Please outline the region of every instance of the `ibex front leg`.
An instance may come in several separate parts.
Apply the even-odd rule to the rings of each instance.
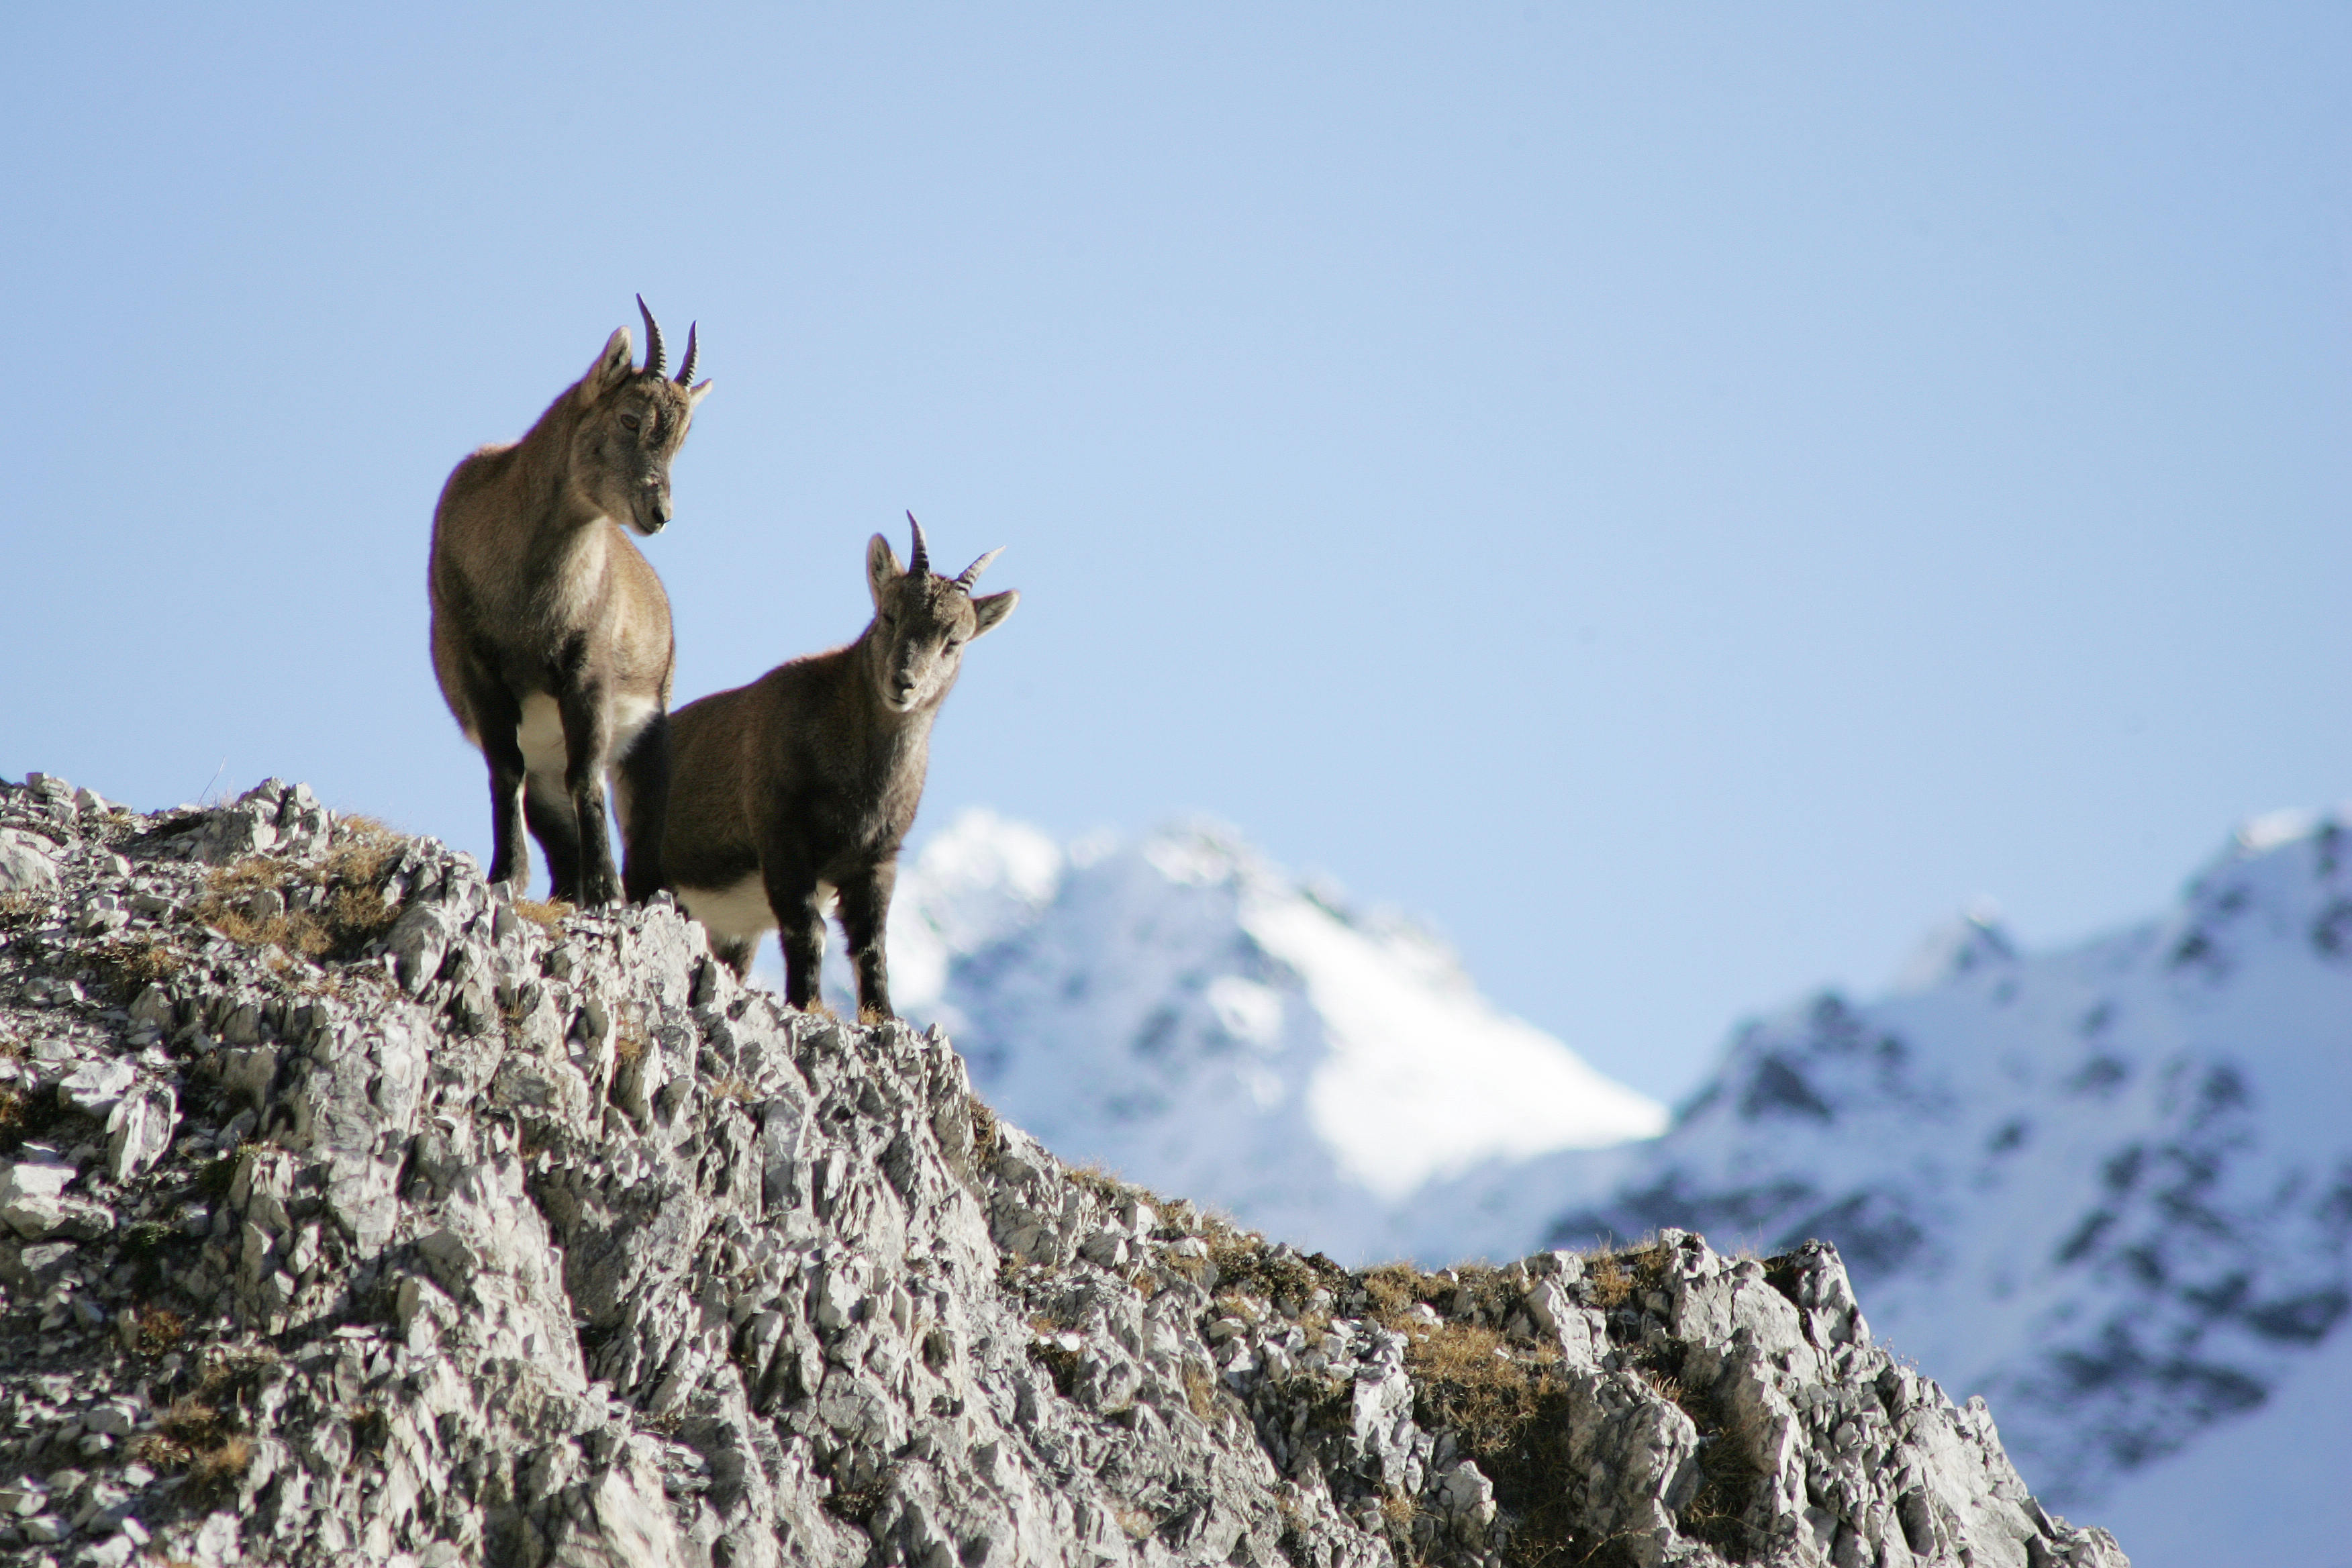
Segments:
[[[604,773],[613,726],[603,683],[584,680],[559,698],[567,756],[565,783],[575,816],[579,837],[579,886],[572,899],[584,908],[618,902],[622,889],[612,855]]]
[[[839,889],[839,912],[857,980],[861,1023],[885,1023],[895,1017],[888,993],[886,933],[887,913],[895,883],[895,860],[845,879]]]
[[[794,1007],[806,1011],[821,1005],[821,975],[824,938],[822,902],[818,877],[797,849],[772,829],[761,855],[761,873],[772,912],[776,918],[786,972],[786,1001]]]

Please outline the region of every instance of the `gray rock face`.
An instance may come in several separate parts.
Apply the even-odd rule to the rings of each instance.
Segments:
[[[698,930],[667,904],[543,924],[487,887],[470,858],[333,818],[301,788],[271,783],[222,811],[137,817],[50,782],[0,788],[0,826],[38,834],[58,878],[0,912],[0,1561],[758,1568],[780,1564],[1591,1563],[2121,1565],[2114,1542],[2044,1514],[2004,1457],[1990,1419],[1877,1351],[1832,1248],[1729,1259],[1680,1231],[1616,1255],[1542,1254],[1502,1269],[1347,1271],[1056,1159],[985,1109],[945,1037],[793,1012],[709,959]]]
[[[58,879],[49,843],[42,837],[20,830],[0,829],[0,893],[42,894],[55,889]]]

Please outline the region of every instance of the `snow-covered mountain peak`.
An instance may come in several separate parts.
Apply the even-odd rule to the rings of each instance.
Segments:
[[[1914,951],[1895,977],[1892,990],[1898,994],[1929,990],[1964,975],[2012,963],[2018,954],[2015,942],[2003,923],[1999,906],[1990,899],[1979,899],[1959,915],[1930,933]]]
[[[2232,853],[2238,857],[2259,857],[2293,841],[2313,837],[2329,826],[2334,819],[2326,814],[2301,807],[2285,807],[2257,815],[2242,823],[2233,836]]]
[[[1212,819],[1193,818],[1158,829],[1136,846],[1141,858],[1172,884],[1202,888],[1227,885],[1241,889],[1254,889],[1271,880],[1273,874],[1235,829]],[[1105,845],[1097,852],[1108,852],[1113,847]]]
[[[890,930],[896,994],[908,1015],[947,1022],[991,1100],[1067,1158],[1098,1160],[1147,1184],[1201,1194],[1309,1245],[1356,1257],[1376,1244],[1386,1208],[1427,1182],[1486,1160],[1612,1144],[1663,1130],[1664,1108],[1595,1072],[1564,1045],[1486,1003],[1443,941],[1394,911],[1359,913],[1328,884],[1304,882],[1268,862],[1229,826],[1186,821],[1129,843],[1098,839],[1065,847],[1020,824],[975,811],[952,821],[903,872]]]

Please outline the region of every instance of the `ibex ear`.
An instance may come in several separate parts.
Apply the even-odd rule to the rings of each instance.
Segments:
[[[624,327],[614,330],[597,358],[580,383],[584,401],[593,402],[627,379],[634,372],[634,353],[627,329]]]
[[[972,636],[975,639],[992,630],[1007,617],[1018,603],[1019,591],[1005,591],[974,599],[972,604],[977,618]]]
[[[904,574],[904,569],[887,540],[877,531],[869,541],[866,565],[870,591],[878,610],[885,588]]]
[[[707,379],[688,388],[690,410],[698,405],[711,389],[713,383],[711,379]]]

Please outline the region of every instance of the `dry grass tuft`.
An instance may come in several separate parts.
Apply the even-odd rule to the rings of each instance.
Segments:
[[[1633,1292],[1633,1277],[1613,1254],[1605,1254],[1588,1262],[1584,1272],[1585,1297],[1591,1305],[1603,1310],[1618,1307],[1630,1300]]]
[[[1195,1416],[1205,1424],[1213,1424],[1217,1409],[1215,1398],[1216,1385],[1212,1373],[1198,1362],[1188,1359],[1182,1363],[1181,1380],[1187,1404]]]
[[[187,957],[166,941],[150,934],[141,934],[106,942],[89,952],[86,956],[103,980],[126,995],[134,995],[148,984],[166,981],[187,966]]]
[[[54,898],[25,890],[0,893],[0,931],[26,929],[39,923],[55,901]]]
[[[168,1309],[152,1305],[136,1309],[133,1319],[135,1331],[131,1346],[137,1352],[148,1356],[160,1357],[177,1348],[185,1337],[188,1326],[187,1319]]]
[[[132,1444],[131,1456],[156,1468],[184,1471],[187,1479],[182,1489],[196,1498],[215,1498],[242,1475],[251,1458],[250,1441],[239,1429],[234,1409],[215,1403],[218,1392],[208,1385],[216,1380],[209,1376],[199,1392],[177,1399],[158,1416],[155,1430]]]
[[[1652,1237],[1632,1246],[1605,1252],[1586,1260],[1584,1297],[1589,1304],[1605,1310],[1632,1302],[1637,1289],[1654,1288],[1663,1281],[1672,1250],[1663,1242]]]
[[[1001,1142],[994,1113],[977,1094],[968,1096],[975,1156],[982,1162],[992,1161],[1000,1151]]]
[[[1159,1265],[1170,1273],[1181,1277],[1196,1287],[1206,1289],[1214,1268],[1212,1260],[1203,1257],[1194,1257],[1171,1253],[1158,1258]]]
[[[158,1415],[154,1429],[131,1445],[130,1456],[160,1470],[179,1470],[184,1474],[179,1495],[202,1507],[229,1495],[252,1461],[253,1448],[243,1409],[264,1371],[278,1359],[267,1351],[229,1356],[206,1365],[189,1391],[174,1400]],[[141,1326],[143,1334],[150,1318],[142,1313]]]
[[[249,1439],[240,1434],[231,1434],[214,1446],[195,1451],[188,1464],[181,1494],[193,1498],[221,1498],[230,1491],[250,1465],[253,1450]]]
[[[614,1051],[616,1062],[623,1066],[632,1065],[642,1059],[652,1044],[651,1036],[643,1017],[641,1008],[631,1005],[624,1008],[614,1028]]]
[[[1126,1181],[1096,1163],[1068,1169],[1067,1175],[1071,1183],[1113,1206],[1130,1200],[1151,1207],[1156,1213],[1165,1206],[1165,1201],[1150,1190]]]
[[[333,846],[318,862],[307,863],[264,855],[248,856],[211,874],[205,893],[194,909],[198,921],[246,945],[275,947],[315,962],[357,957],[365,945],[389,931],[398,913],[383,898],[383,884],[401,849],[399,837],[373,819],[352,816],[340,823]],[[322,891],[314,907],[299,909],[289,896],[310,889]]]
[[[1559,1352],[1549,1346],[1512,1354],[1496,1331],[1475,1324],[1451,1321],[1411,1329],[1405,1361],[1416,1386],[1416,1418],[1430,1430],[1446,1429],[1496,1487],[1496,1500],[1517,1519],[1504,1561],[1534,1568],[1588,1562],[1601,1544],[1578,1531],[1566,1480],[1570,1474],[1568,1388],[1559,1373]]]
[[[1348,1274],[1321,1253],[1301,1254],[1276,1251],[1262,1235],[1242,1231],[1220,1219],[1211,1219],[1203,1232],[1220,1289],[1235,1290],[1256,1296],[1283,1308],[1291,1316],[1302,1314],[1318,1289],[1336,1291],[1348,1284]]]
[[[0,1149],[14,1151],[26,1140],[47,1134],[68,1117],[80,1114],[59,1100],[53,1088],[28,1091],[21,1087],[21,1083],[0,1087]]]
[[[1549,1345],[1514,1346],[1501,1331],[1520,1308],[1520,1291],[1508,1272],[1473,1265],[1434,1275],[1401,1261],[1371,1268],[1355,1278],[1365,1316],[1408,1337],[1404,1360],[1416,1389],[1416,1419],[1429,1431],[1445,1430],[1495,1485],[1496,1500],[1514,1523],[1502,1560],[1529,1568],[1614,1563],[1622,1548],[1579,1531],[1568,1488],[1568,1385],[1557,1349]],[[1662,1280],[1671,1253],[1654,1240],[1587,1259],[1583,1292],[1587,1303],[1606,1309],[1622,1305]],[[1734,1515],[1746,1500],[1732,1479],[1701,1495],[1709,1536],[1728,1549],[1746,1545]],[[1641,1368],[1658,1391],[1700,1419],[1703,1432],[1717,1425],[1704,1398],[1684,1389],[1672,1365]],[[1394,1543],[1410,1557],[1411,1509],[1390,1500],[1381,1509]]]
[[[1360,1286],[1370,1302],[1370,1315],[1383,1326],[1399,1331],[1420,1323],[1412,1309],[1419,1303],[1433,1303],[1452,1287],[1441,1277],[1423,1272],[1407,1262],[1393,1262],[1369,1268],[1360,1278]]]
[[[518,897],[512,900],[512,907],[517,914],[551,934],[560,933],[564,921],[577,912],[576,907],[570,902],[559,900],[541,900]]]

